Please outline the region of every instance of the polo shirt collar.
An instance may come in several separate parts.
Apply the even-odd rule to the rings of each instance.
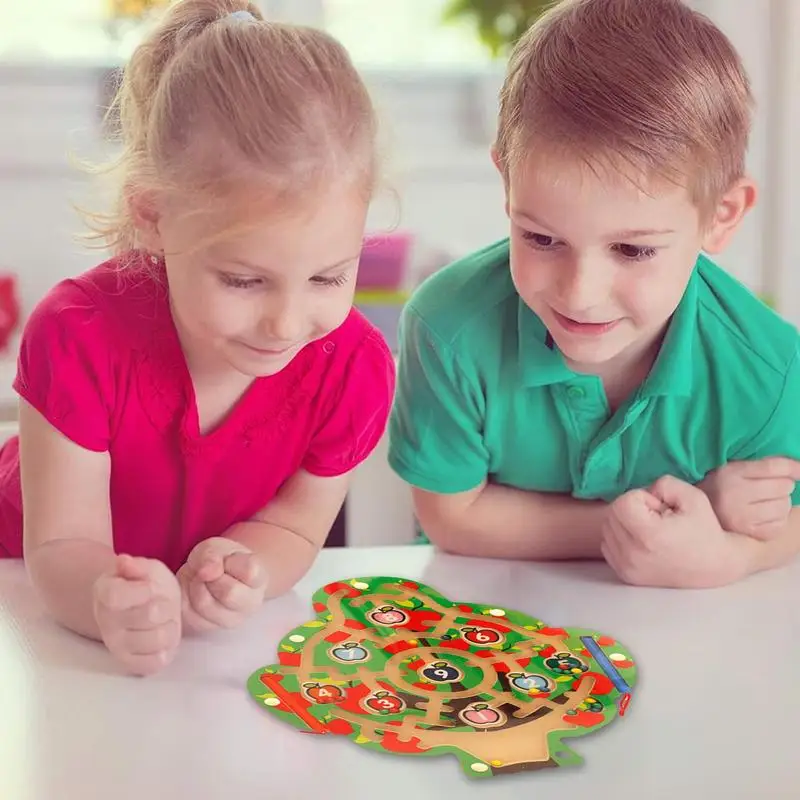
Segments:
[[[696,329],[698,282],[697,269],[692,274],[679,304],[671,320],[658,356],[650,373],[640,388],[639,396],[689,396],[692,386],[692,352]],[[530,388],[550,385],[565,382],[575,378],[577,374],[567,366],[541,319],[518,297],[517,323],[520,361],[519,366],[522,385]]]
[[[680,302],[673,315],[661,346],[660,352],[649,374],[640,389],[640,396],[690,396],[692,388],[693,372],[692,366],[694,345],[697,328],[698,302],[698,283],[700,279],[695,266]]]
[[[542,321],[519,296],[518,301],[518,334],[521,382],[524,386],[532,388],[564,382],[574,378],[575,374],[566,364]]]

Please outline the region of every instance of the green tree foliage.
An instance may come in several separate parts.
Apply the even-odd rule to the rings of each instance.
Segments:
[[[479,39],[494,58],[507,56],[515,43],[522,35],[548,8],[554,4],[554,0],[450,0],[444,12],[445,23],[467,20],[474,26]]]

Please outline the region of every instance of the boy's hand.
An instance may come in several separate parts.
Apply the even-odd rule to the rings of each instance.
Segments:
[[[742,548],[736,547],[736,535],[723,530],[706,495],[699,489],[670,476],[664,476],[649,488],[630,491],[618,498],[609,506],[603,531],[602,550],[605,559],[623,581],[634,585],[670,588],[707,588],[732,582],[747,573]]]
[[[157,672],[173,660],[181,638],[181,591],[175,576],[161,561],[121,555],[117,557],[114,570],[99,577],[94,585],[94,613],[103,641],[111,653],[134,675],[147,675]]]
[[[800,480],[800,462],[785,457],[769,457],[760,460],[731,462],[710,473],[699,485],[708,497],[722,526],[726,530],[742,534],[764,541],[771,539],[782,530],[788,519],[792,506],[791,495],[795,488],[795,482]]]
[[[178,572],[178,578],[183,594],[183,624],[195,631],[206,631],[218,628],[234,628],[262,606],[267,586],[267,576],[264,568],[256,555],[246,547],[230,539],[222,537],[213,537],[200,543],[193,549],[184,565]]]

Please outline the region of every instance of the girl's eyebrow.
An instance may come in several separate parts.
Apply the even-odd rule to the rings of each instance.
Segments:
[[[361,251],[358,254],[348,257],[328,266],[322,268],[317,274],[322,274],[339,269],[361,258]]]
[[[357,254],[341,260],[333,264],[323,267],[314,274],[318,275],[322,275],[341,268],[360,258],[360,252]],[[263,273],[267,275],[273,275],[275,272],[264,266],[254,264],[244,259],[234,258],[229,261],[234,264],[244,267],[251,270]]]

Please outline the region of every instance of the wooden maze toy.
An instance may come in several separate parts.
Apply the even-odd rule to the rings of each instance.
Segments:
[[[248,692],[271,713],[304,732],[344,735],[368,749],[399,754],[433,756],[451,753],[458,758],[466,774],[477,779],[518,771],[581,764],[582,760],[564,741],[600,729],[625,714],[638,671],[628,651],[613,639],[588,630],[555,628],[519,612],[472,603],[453,603],[428,586],[394,577],[367,577],[329,584],[315,593],[312,605],[318,617],[287,634],[279,645],[278,664],[259,669],[248,680]]]

